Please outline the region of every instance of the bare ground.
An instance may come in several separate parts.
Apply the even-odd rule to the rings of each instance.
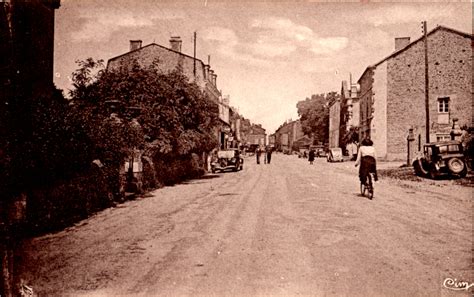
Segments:
[[[32,287],[38,296],[470,296],[467,291],[451,291],[442,286],[448,277],[473,282],[473,231],[472,188],[447,181],[428,181],[400,180],[384,176],[375,186],[375,198],[371,201],[360,195],[357,174],[352,162],[330,164],[319,158],[313,166],[295,156],[275,155],[270,165],[256,165],[253,158],[247,158],[242,172],[220,174],[157,190],[147,196],[104,211],[64,231],[26,240],[19,254],[22,260],[22,278]]]

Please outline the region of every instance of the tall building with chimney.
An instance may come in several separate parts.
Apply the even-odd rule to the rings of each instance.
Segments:
[[[378,157],[390,160],[405,160],[407,156],[407,137],[409,129],[413,129],[417,148],[420,149],[426,141],[425,82],[425,64],[424,43],[423,36],[410,43],[410,38],[404,37],[395,39],[395,51],[381,61],[366,68],[358,82],[360,86],[360,138],[369,137],[373,140]],[[472,127],[474,122],[473,107],[472,63],[473,35],[442,26],[439,26],[427,33],[428,48],[429,108],[429,142],[449,140],[453,121],[457,119],[459,124]]]

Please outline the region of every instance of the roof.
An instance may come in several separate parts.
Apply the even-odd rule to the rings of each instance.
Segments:
[[[112,58],[108,60],[108,63],[115,60],[128,55],[132,53],[140,51],[147,47],[156,46],[158,47],[169,51],[186,57],[198,61],[204,65],[207,65],[199,59],[188,55],[181,52],[175,51],[171,49],[155,43],[152,43],[147,45],[131,51],[125,53],[118,56]]]
[[[415,44],[423,40],[424,36],[421,36],[415,40],[404,47],[394,52],[380,61],[372,65],[368,66],[360,77],[358,81],[359,82],[361,78],[365,75],[366,72],[377,67],[379,65],[405,51],[412,47]],[[433,29],[429,32],[428,31],[427,36],[429,36],[440,30],[442,30],[450,32],[464,37],[473,39],[474,37],[472,34],[466,33],[458,30],[443,26],[437,26],[437,27]]]
[[[462,143],[459,141],[455,140],[451,140],[449,141],[433,142],[425,144],[425,146],[434,146],[455,145],[459,145]]]

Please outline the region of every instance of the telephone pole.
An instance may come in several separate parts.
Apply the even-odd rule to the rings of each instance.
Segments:
[[[430,126],[429,105],[429,81],[428,60],[428,50],[427,29],[427,25],[426,21],[422,21],[422,26],[424,37],[424,41],[425,63],[425,105],[426,121],[425,126],[426,124],[426,143],[430,143]]]
[[[197,34],[195,30],[194,35],[194,65],[193,70],[194,78],[196,78],[196,38]]]

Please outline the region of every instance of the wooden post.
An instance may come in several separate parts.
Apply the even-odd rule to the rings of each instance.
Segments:
[[[423,26],[424,40],[425,63],[425,102],[426,124],[426,143],[430,142],[430,126],[429,105],[429,79],[428,58],[428,50],[427,29],[427,25],[426,21],[422,21]]]

